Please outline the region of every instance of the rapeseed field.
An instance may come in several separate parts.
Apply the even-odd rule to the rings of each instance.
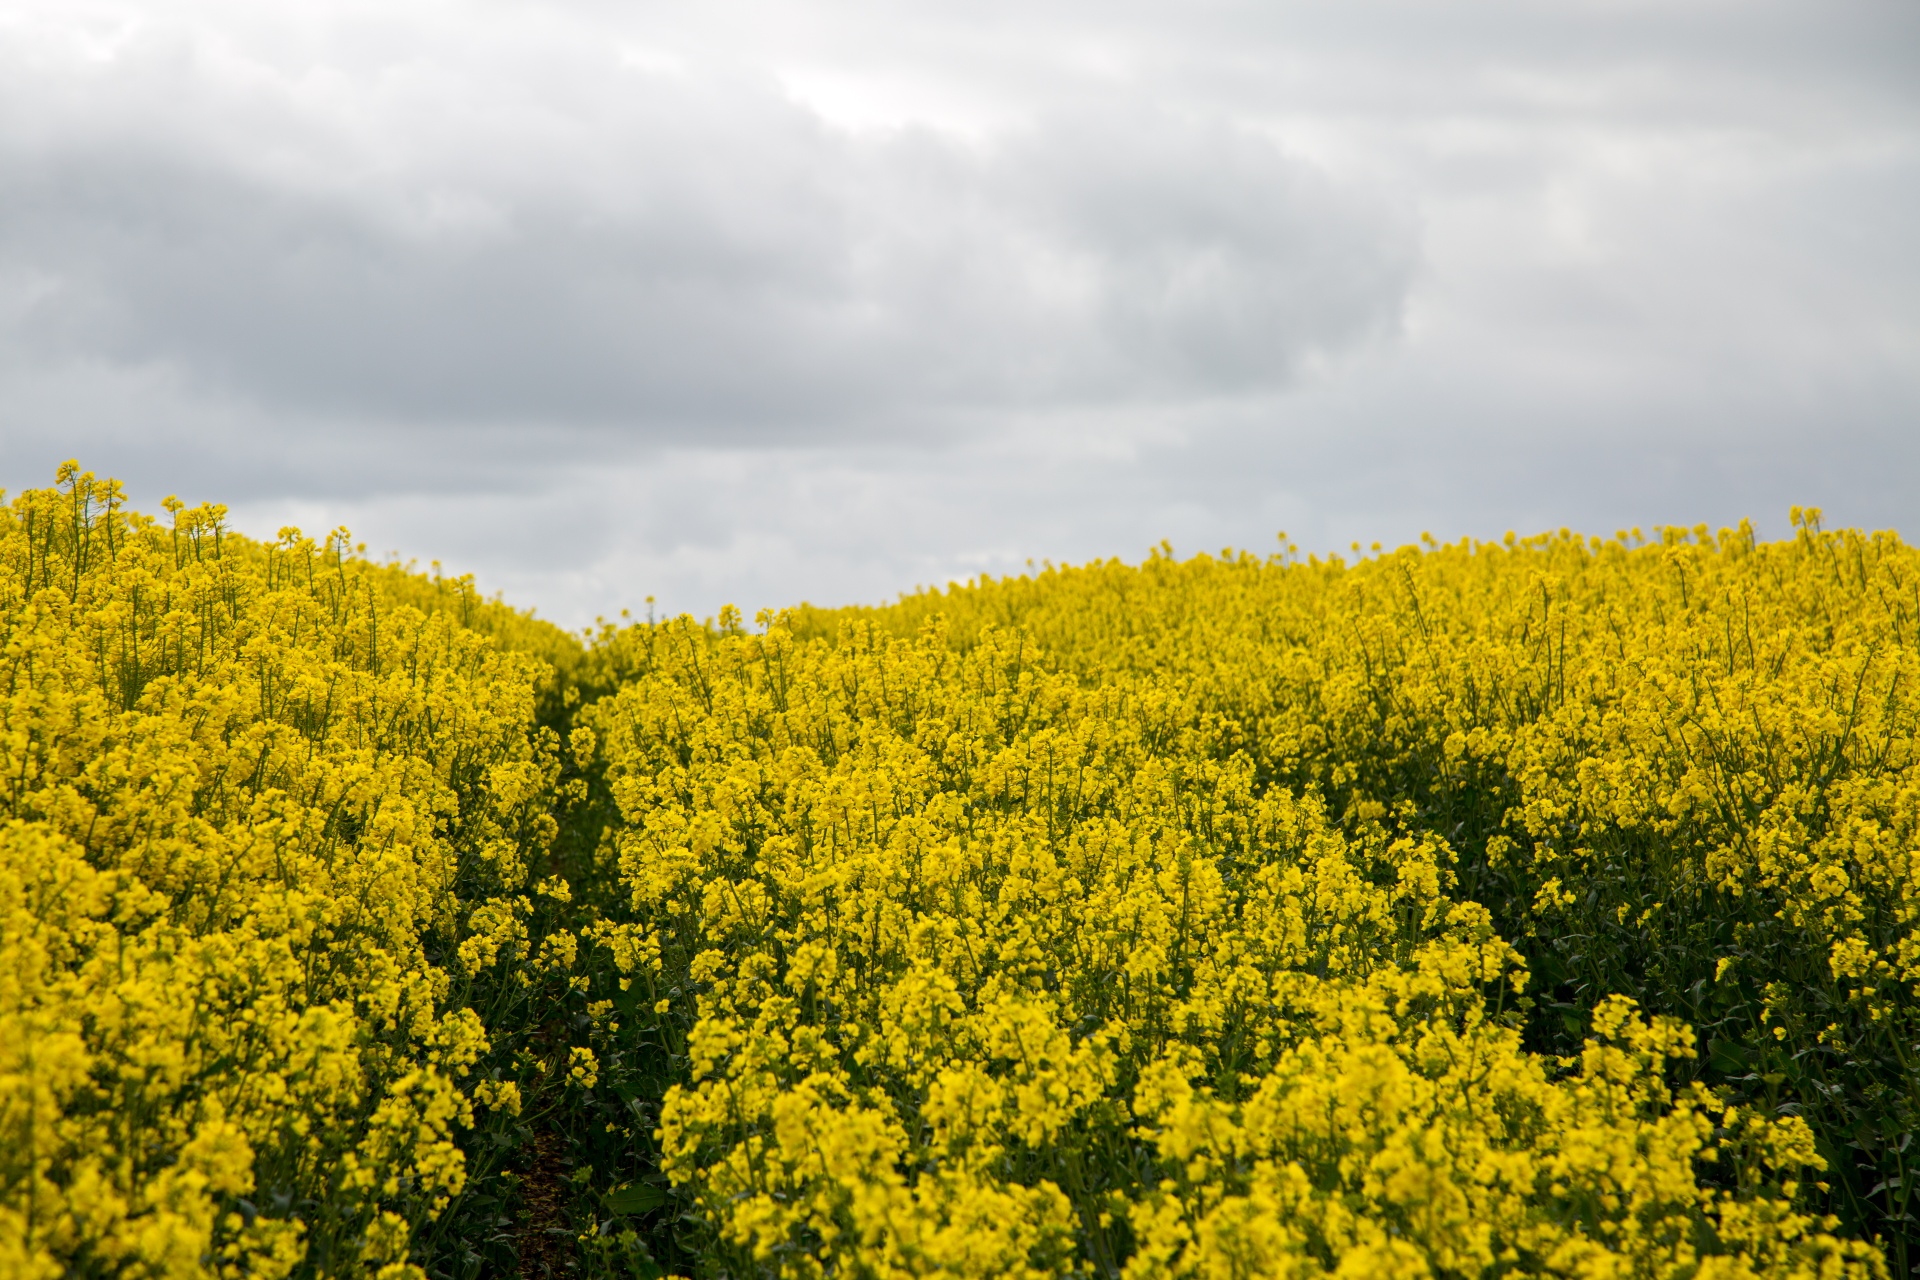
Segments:
[[[1508,1277],[1883,1280],[1918,1264],[1912,1137],[1920,1117],[1920,555],[1892,535],[1826,531],[1811,510],[1777,543],[1738,527],[1434,544],[1322,558],[1281,551],[1089,564],[919,593],[882,607],[610,624],[577,638],[476,593],[471,581],[368,559],[347,534],[240,537],[217,505],[130,512],[118,486],[71,466],[0,513],[0,1276]]]

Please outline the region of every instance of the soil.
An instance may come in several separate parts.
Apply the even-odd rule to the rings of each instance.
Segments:
[[[562,1159],[563,1144],[560,1137],[547,1129],[536,1133],[534,1159],[521,1187],[522,1223],[517,1244],[521,1280],[554,1280],[577,1273],[572,1237],[563,1207],[562,1191],[567,1172]]]

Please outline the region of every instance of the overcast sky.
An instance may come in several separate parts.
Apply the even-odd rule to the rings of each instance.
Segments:
[[[1920,5],[1910,0],[1624,0],[1095,3],[390,2],[0,0],[0,486],[45,485],[63,457],[120,477],[149,510],[165,495],[226,502],[245,531],[348,526],[374,549],[442,563],[570,625],[620,610],[851,602],[1038,560],[1273,546],[1280,529],[1308,548],[1574,528],[1754,520],[1778,534],[1790,503],[1823,505],[1832,521],[1920,534]]]

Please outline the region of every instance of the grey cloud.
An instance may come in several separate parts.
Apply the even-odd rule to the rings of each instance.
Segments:
[[[1013,182],[1046,210],[1056,241],[1096,260],[1097,314],[1114,353],[1158,380],[1167,392],[1270,390],[1282,385],[1303,357],[1329,354],[1395,325],[1412,268],[1410,220],[1353,198],[1306,164],[1284,163],[1271,142],[1244,129],[1159,115],[1125,117],[1078,115],[1014,149]]]
[[[159,493],[230,500],[248,529],[349,523],[373,545],[440,559],[573,621],[656,595],[671,608],[858,599],[1036,556],[1136,555],[1164,534],[1182,548],[1269,544],[1280,527],[1314,547],[1550,527],[1773,520],[1793,501],[1823,504],[1840,520],[1913,528],[1920,511],[1920,10],[1907,0],[1354,0],[1350,3],[983,0],[959,10],[867,0],[516,3],[505,0],[340,1],[321,10],[277,0],[15,0],[28,21],[0,33],[0,484],[41,483],[71,453]]]
[[[573,123],[538,122],[559,148],[521,140],[509,166],[472,137],[437,147],[428,135],[383,164],[339,140],[304,139],[285,106],[247,152],[210,144],[195,116],[156,131],[129,111],[123,128],[0,140],[0,279],[14,286],[0,321],[0,361],[42,369],[73,362],[169,369],[183,385],[282,415],[374,424],[383,432],[443,424],[615,428],[628,439],[714,443],[936,433],[956,415],[997,405],[1098,404],[1271,390],[1289,383],[1301,365],[1393,330],[1416,260],[1410,220],[1374,196],[1340,187],[1254,132],[1120,103],[1044,118],[993,146],[973,145],[924,129],[866,138],[834,129],[761,82],[636,74],[605,65],[600,105]],[[149,97],[168,70],[136,59],[127,76]],[[97,73],[92,92],[110,98],[117,76]]]

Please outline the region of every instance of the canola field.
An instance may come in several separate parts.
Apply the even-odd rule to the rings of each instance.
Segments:
[[[884,607],[610,624],[574,637],[437,572],[369,559],[347,534],[240,537],[217,505],[130,512],[118,487],[72,467],[0,509],[0,1276],[1461,1277],[1892,1280],[1920,1266],[1920,863],[1920,555],[1892,535],[1829,531],[1799,510],[1789,540],[1704,528],[1422,545],[1343,557],[1156,554],[915,593]]]

